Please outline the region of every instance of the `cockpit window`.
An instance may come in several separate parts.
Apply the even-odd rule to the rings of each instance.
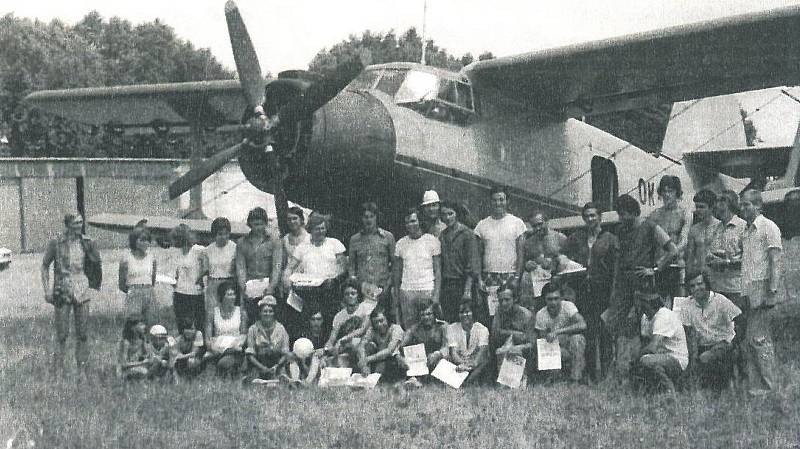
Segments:
[[[413,109],[428,117],[436,120],[460,124],[467,124],[474,116],[474,107],[471,87],[468,83],[453,79],[440,77],[433,73],[418,71],[411,71],[406,77],[405,81],[395,96],[396,104]]]
[[[381,72],[380,70],[366,70],[361,73],[352,81],[348,87],[352,89],[365,90],[372,89]]]
[[[438,92],[439,79],[435,74],[424,72],[412,71],[407,76],[403,84],[395,96],[395,102],[399,104],[429,100],[435,98]]]
[[[406,69],[384,69],[381,78],[376,87],[379,90],[393,97],[397,93],[406,77],[408,70]]]

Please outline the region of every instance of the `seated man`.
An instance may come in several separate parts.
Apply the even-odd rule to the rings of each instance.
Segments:
[[[445,325],[437,322],[434,315],[434,305],[430,303],[418,303],[418,322],[405,332],[400,347],[401,348],[411,345],[424,344],[427,360],[428,372],[432,372],[441,359],[445,358],[448,351],[447,331]],[[407,381],[410,386],[419,386],[419,382],[416,377],[412,377]],[[402,359],[403,363],[409,368],[404,358]]]
[[[533,318],[531,312],[524,307],[515,303],[513,283],[508,282],[498,289],[498,306],[497,313],[492,322],[491,340],[492,346],[495,350],[497,364],[498,368],[502,366],[503,359],[508,355],[514,355],[521,356],[526,359],[526,371],[530,371],[532,365],[529,358],[531,347],[529,338],[530,328],[533,324]]]
[[[362,340],[358,350],[358,367],[363,375],[368,375],[373,372],[382,373],[381,381],[386,382],[399,380],[406,376],[400,358],[399,348],[403,338],[403,329],[397,324],[390,325],[382,308],[376,307],[370,315],[370,326]]]
[[[736,335],[733,320],[741,314],[741,310],[726,297],[710,290],[708,278],[705,273],[697,271],[687,274],[687,286],[692,300],[687,302],[682,312],[682,322],[689,329],[690,359],[693,372],[697,373],[703,386],[727,387],[734,360],[734,347],[732,343]]]
[[[537,335],[530,337],[532,347],[535,351],[535,338],[543,338],[550,342],[559,341],[562,363],[562,370],[568,365],[570,369],[570,380],[575,381],[581,381],[585,364],[585,353],[586,341],[583,333],[587,327],[584,319],[573,302],[562,300],[561,286],[555,282],[550,282],[543,287],[542,294],[547,305],[538,311],[535,318],[535,329]]]
[[[472,300],[468,298],[459,305],[460,322],[450,324],[447,329],[449,352],[448,360],[456,365],[456,370],[462,372],[470,372],[464,382],[464,385],[471,384],[478,384],[482,382],[488,363],[489,330],[481,323],[475,321],[472,310]]]
[[[316,311],[310,318],[298,341],[302,339],[306,339],[310,341],[314,350],[310,355],[304,358],[298,355],[297,348],[293,351],[297,364],[289,364],[289,376],[292,381],[298,385],[307,386],[312,385],[317,379],[322,369],[332,364],[331,358],[326,356],[325,344],[328,339],[323,327],[324,319],[321,311]],[[299,344],[295,341],[295,347]]]
[[[366,309],[360,306],[359,287],[357,280],[351,279],[346,281],[342,289],[344,308],[337,312],[332,321],[332,330],[324,346],[326,352],[337,359],[336,364],[341,367],[350,366],[357,356],[357,350],[361,339],[366,333],[369,326],[369,315],[364,313]]]
[[[663,300],[658,293],[649,292],[645,293],[637,291],[638,307],[643,314],[641,320],[641,336],[649,341],[640,351],[639,356],[631,368],[631,374],[635,383],[639,384],[644,383],[644,387],[654,387],[669,392],[674,392],[674,381],[681,375],[688,365],[688,349],[684,329],[679,315],[663,306]]]
[[[150,341],[146,344],[145,349],[147,356],[147,370],[149,378],[159,378],[163,381],[169,382],[178,383],[178,378],[175,369],[177,351],[175,339],[168,335],[166,328],[161,325],[157,324],[150,327]]]

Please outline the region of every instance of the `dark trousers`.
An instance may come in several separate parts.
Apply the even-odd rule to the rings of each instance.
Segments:
[[[585,356],[587,372],[593,381],[597,382],[603,379],[607,374],[613,358],[613,338],[604,325],[600,317],[603,311],[608,307],[612,286],[612,280],[605,282],[583,282],[582,287],[578,291],[577,305],[580,312],[586,321],[587,329],[585,333],[586,341],[586,347]]]
[[[439,318],[450,323],[459,322],[459,309],[463,296],[464,290],[465,278],[446,278],[442,280],[440,300],[442,316]],[[471,297],[475,297],[471,293]]]
[[[205,307],[205,299],[203,294],[197,295],[189,295],[173,292],[173,307],[178,331],[181,332],[191,324],[196,330],[205,331],[206,312]]]

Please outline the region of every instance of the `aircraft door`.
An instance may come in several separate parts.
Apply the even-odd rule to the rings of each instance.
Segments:
[[[598,156],[594,156],[591,161],[592,193],[592,202],[603,210],[608,211],[614,209],[614,204],[618,194],[618,179],[616,166],[613,161]]]

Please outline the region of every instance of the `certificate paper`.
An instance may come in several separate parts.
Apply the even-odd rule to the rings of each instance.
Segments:
[[[298,312],[302,312],[303,308],[303,299],[295,293],[293,289],[291,289],[289,294],[287,298],[287,304],[291,307]]]
[[[258,279],[248,280],[245,285],[245,296],[248,298],[260,298],[264,296],[264,293],[269,285],[269,278],[264,278],[262,279]]]
[[[499,287],[497,286],[487,287],[487,303],[490,316],[495,316],[499,301],[497,294]]]
[[[342,386],[347,385],[352,373],[352,368],[333,368],[327,367],[322,369],[319,381],[319,386],[323,387]]]
[[[431,374],[434,377],[440,380],[451,387],[458,389],[463,383],[468,376],[470,372],[456,372],[456,365],[444,359],[441,359]]]
[[[511,388],[520,388],[525,369],[526,361],[523,357],[514,355],[507,355],[502,362],[497,381],[499,383],[507,386]]]
[[[430,374],[427,365],[427,356],[425,350],[424,344],[418,344],[416,345],[407,346],[403,348],[404,356],[409,367],[407,371],[407,376],[420,376]]]
[[[561,355],[559,342],[557,339],[551,343],[544,339],[537,339],[537,366],[539,371],[548,370],[559,370],[562,368],[561,363]]]

